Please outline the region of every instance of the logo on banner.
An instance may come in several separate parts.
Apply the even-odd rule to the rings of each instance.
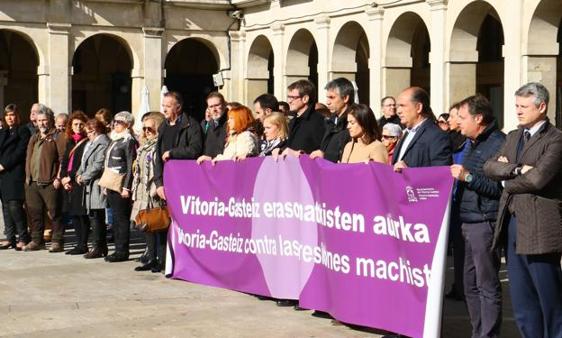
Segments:
[[[418,202],[418,200],[416,197],[415,191],[414,190],[411,186],[407,186],[406,188],[406,192],[407,196],[409,202]]]

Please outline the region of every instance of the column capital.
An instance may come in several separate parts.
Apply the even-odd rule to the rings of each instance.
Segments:
[[[426,0],[426,1],[430,6],[432,11],[445,10],[447,9],[448,1],[449,0]]]
[[[72,27],[72,25],[67,23],[47,23],[47,26],[49,34],[58,35],[69,35]]]
[[[384,8],[380,7],[368,7],[365,11],[365,12],[368,16],[370,21],[378,20],[382,20],[384,15]]]
[[[328,16],[321,16],[314,19],[314,20],[319,29],[325,29],[329,28],[331,20],[332,19]]]
[[[241,42],[246,40],[246,32],[244,31],[229,31],[229,35],[231,38],[233,42]]]
[[[143,30],[144,37],[149,38],[161,38],[163,34],[164,30],[164,28],[158,27],[142,27],[142,32]]]
[[[282,35],[284,32],[285,27],[283,24],[276,22],[271,25],[271,28],[275,36],[276,35]]]

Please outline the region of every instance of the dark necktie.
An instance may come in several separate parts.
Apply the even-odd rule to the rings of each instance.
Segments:
[[[531,137],[531,135],[529,131],[527,130],[525,130],[524,133],[524,143],[527,143]]]

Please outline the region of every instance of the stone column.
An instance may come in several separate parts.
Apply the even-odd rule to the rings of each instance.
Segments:
[[[139,81],[145,85],[146,85],[149,91],[149,105],[152,110],[161,110],[160,103],[160,95],[163,77],[164,60],[163,59],[163,45],[162,36],[165,29],[158,27],[143,27],[143,39],[144,45],[143,49],[144,57],[144,61],[143,68],[144,82],[140,76],[140,72],[133,71],[132,77],[133,85],[133,98],[136,90],[139,94],[142,87],[136,88],[139,84]],[[133,107],[135,106],[135,102],[133,99]]]
[[[369,98],[371,107],[374,108],[375,115],[379,118],[380,116],[380,109],[378,109],[379,103],[383,96],[382,91],[382,45],[383,25],[382,25],[384,13],[384,8],[370,8],[365,11],[369,18],[369,25],[367,30],[370,32],[369,51],[370,58],[369,59],[369,72],[370,96]]]
[[[144,85],[144,78],[141,69],[137,68],[133,68],[131,72],[131,112],[136,118],[140,118],[142,116],[137,116],[137,112],[139,111],[141,103],[142,97],[142,92]],[[154,106],[149,103],[150,110],[159,110],[158,105]],[[149,98],[151,96],[149,90]]]
[[[330,24],[331,20],[328,16],[322,16],[315,19],[316,27],[316,31],[314,35],[316,41],[318,53],[318,62],[317,66],[318,78],[318,84],[317,93],[319,100],[323,101],[323,98],[325,94],[324,87],[329,80],[328,76],[329,72],[329,66],[332,61],[330,53],[331,49],[329,43]]]
[[[274,95],[279,99],[285,98],[286,94],[286,88],[287,84],[285,83],[284,74],[285,63],[284,32],[285,28],[283,24],[278,23],[274,23],[271,27],[273,33],[272,44],[272,48],[274,51]]]
[[[445,36],[446,26],[447,4],[448,0],[426,0],[430,6],[431,14],[430,40],[431,42],[430,63],[431,67],[430,70],[431,106],[436,115],[447,112],[449,105],[446,100],[445,93]]]
[[[555,124],[556,118],[556,96],[557,88],[556,84],[557,76],[558,43],[552,43],[555,45],[556,49],[544,46],[544,54],[542,51],[540,55],[529,55],[523,56],[523,66],[526,71],[520,84],[521,85],[528,82],[540,82],[549,90],[550,96],[550,100],[547,114],[551,122]],[[505,113],[514,115],[514,110],[506,106]]]
[[[231,61],[233,63],[229,65],[231,69],[228,75],[229,80],[226,79],[226,72],[222,73],[225,79],[225,88],[227,88],[229,100],[234,100],[243,101],[244,95],[244,81],[245,65],[247,61],[247,57],[245,54],[246,31],[230,31],[231,47],[231,55],[232,53]]]
[[[522,50],[521,46],[522,20],[514,19],[502,22],[504,32],[513,32],[513,34],[504,34],[505,42],[503,49],[504,63],[504,82],[503,86],[504,94],[504,118],[503,131],[509,131],[515,129],[518,124],[518,120],[514,111],[515,103],[515,98],[514,93],[522,84],[521,60]],[[505,17],[510,18],[521,18],[523,1],[510,1],[509,5],[505,6]]]
[[[71,24],[61,23],[47,23],[49,42],[49,52],[48,56],[49,64],[49,69],[43,69],[39,75],[39,98],[55,112],[55,114],[62,113],[71,113],[71,104],[70,100],[71,96],[71,60],[69,38],[71,28]],[[41,94],[42,90],[46,91]],[[44,80],[43,76],[47,77]]]

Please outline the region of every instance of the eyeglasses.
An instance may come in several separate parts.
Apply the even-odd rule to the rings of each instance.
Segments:
[[[294,96],[288,95],[287,98],[288,101],[290,101],[302,98],[302,96]]]
[[[439,119],[437,123],[440,124],[448,124],[448,122],[446,121],[440,120]]]
[[[114,125],[118,124],[122,125],[126,125],[127,123],[127,122],[120,120],[114,120],[113,123]]]
[[[385,139],[395,139],[398,137],[396,136],[386,135],[382,135],[382,138]]]
[[[155,129],[151,127],[144,127],[141,129],[145,132],[155,133]]]

